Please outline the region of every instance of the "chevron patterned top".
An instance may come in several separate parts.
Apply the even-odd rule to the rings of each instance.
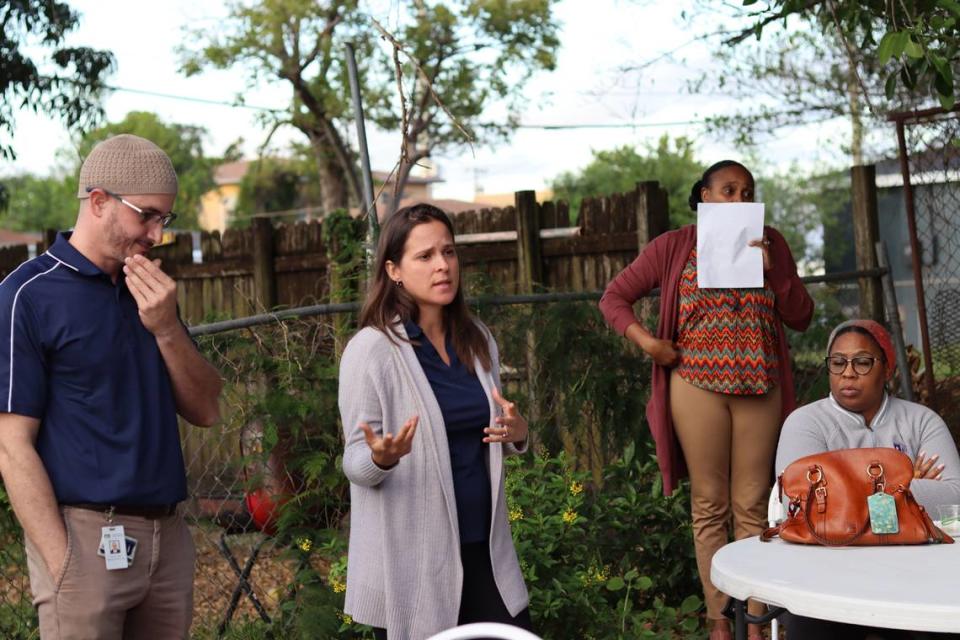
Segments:
[[[737,395],[759,395],[769,392],[776,384],[779,364],[777,344],[775,297],[770,287],[759,288],[700,289],[697,284],[697,251],[694,247],[683,270],[679,284],[678,334],[677,341],[681,355],[677,371],[682,378],[697,387],[716,392]]]

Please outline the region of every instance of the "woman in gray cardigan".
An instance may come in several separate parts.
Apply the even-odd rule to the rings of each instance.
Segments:
[[[441,209],[421,204],[396,211],[382,227],[371,287],[360,316],[360,330],[348,343],[340,363],[339,402],[345,440],[343,469],[351,484],[351,513],[345,612],[358,622],[373,626],[378,640],[420,640],[445,629],[470,622],[502,622],[530,629],[528,598],[508,524],[504,487],[504,457],[526,450],[527,424],[512,403],[501,397],[497,345],[484,325],[471,316],[464,299],[452,225]]]

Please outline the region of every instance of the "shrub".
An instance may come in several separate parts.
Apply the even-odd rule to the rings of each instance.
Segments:
[[[545,638],[656,638],[691,637],[699,627],[700,597],[689,594],[699,593],[688,512],[688,499],[683,488],[667,499],[661,495],[659,476],[649,445],[643,444],[639,456],[631,444],[620,459],[606,467],[602,487],[592,486],[588,473],[570,471],[564,455],[511,458],[507,482],[508,512],[523,573],[530,593],[530,606],[536,630]]]

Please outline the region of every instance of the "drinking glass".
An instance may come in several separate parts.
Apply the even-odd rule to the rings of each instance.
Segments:
[[[941,505],[938,507],[940,518],[940,525],[942,530],[949,535],[960,535],[960,505]]]

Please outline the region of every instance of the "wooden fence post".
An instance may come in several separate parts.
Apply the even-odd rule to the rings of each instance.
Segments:
[[[635,206],[637,221],[637,235],[638,253],[643,251],[649,242],[669,229],[669,210],[667,192],[659,186],[658,181],[644,181],[637,183],[635,190],[636,197]],[[658,308],[653,299],[646,297],[640,303],[640,319],[645,326],[651,317],[655,315]]]
[[[251,226],[253,237],[253,266],[255,305],[264,310],[269,311],[277,305],[276,286],[274,263],[273,226],[270,218],[254,217]]]
[[[863,165],[851,167],[852,197],[852,212],[856,265],[857,270],[874,269],[878,267],[875,249],[876,244],[879,239],[879,229],[875,165]],[[859,278],[859,313],[862,318],[872,319],[882,323],[884,319],[881,287],[878,278]]]
[[[518,285],[519,293],[531,293],[543,286],[543,272],[540,242],[540,221],[535,191],[520,191],[515,193],[515,205],[517,240],[518,270]]]
[[[540,217],[535,191],[517,191],[515,195],[515,209],[517,240],[518,293],[532,293],[543,288],[543,272],[540,245]],[[527,414],[531,423],[538,421],[541,415],[539,402],[544,397],[539,388],[539,364],[536,352],[537,336],[530,323],[525,333],[525,358],[529,408]]]

